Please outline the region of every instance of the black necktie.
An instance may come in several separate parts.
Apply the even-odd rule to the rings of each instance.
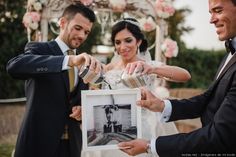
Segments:
[[[229,54],[230,51],[232,55],[235,53],[235,49],[232,44],[232,39],[229,39],[225,41],[225,44],[226,50]]]

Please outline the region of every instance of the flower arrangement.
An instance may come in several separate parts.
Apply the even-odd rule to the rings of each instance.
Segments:
[[[157,14],[160,18],[167,18],[173,15],[175,11],[174,6],[173,8],[172,1],[170,0],[156,0],[155,5],[156,10]]]
[[[165,57],[169,58],[176,57],[178,54],[178,49],[177,42],[172,40],[173,39],[167,38],[166,38],[161,46],[161,50],[162,50],[165,56]]]
[[[39,24],[40,18],[40,14],[38,12],[32,11],[34,12],[26,12],[23,17],[23,23],[26,28],[29,28],[33,30],[37,30],[39,25],[38,22]]]
[[[23,18],[23,25],[24,23],[25,27],[29,27],[31,26],[30,24],[34,25],[34,26],[30,28],[36,30],[37,29],[36,26],[40,20],[41,15],[40,11],[42,10],[43,4],[38,0],[28,0],[27,8],[27,12],[25,14]]]
[[[154,30],[156,26],[156,24],[153,19],[153,18],[149,16],[148,18],[143,18],[139,19],[139,22],[142,30],[146,32],[150,32]]]
[[[31,41],[32,36],[34,36],[34,40],[41,40],[39,36],[39,34],[41,34],[39,30],[39,23],[41,19],[41,12],[43,8],[43,3],[39,0],[28,0],[27,8],[27,12],[24,14],[22,22],[27,29],[28,39],[28,41]]]

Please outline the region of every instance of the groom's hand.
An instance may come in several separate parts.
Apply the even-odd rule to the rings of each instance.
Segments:
[[[147,151],[148,146],[148,142],[147,140],[139,139],[135,139],[135,140],[124,142],[119,143],[118,146],[120,150],[128,154],[129,155],[134,156],[142,153],[146,153]]]
[[[162,112],[165,106],[164,101],[158,98],[154,95],[149,90],[145,88],[142,88],[141,91],[141,100],[137,101],[137,105],[148,109],[155,112]]]
[[[72,118],[76,119],[77,121],[81,121],[82,116],[81,115],[81,106],[73,106],[72,108],[72,112],[69,116]]]

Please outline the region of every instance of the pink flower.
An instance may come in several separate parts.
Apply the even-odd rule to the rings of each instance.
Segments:
[[[155,5],[156,11],[159,17],[164,18],[168,18],[168,17],[173,15],[175,11],[174,6],[173,8],[172,1],[170,0],[156,0]]]
[[[142,30],[148,32],[149,32],[155,29],[156,25],[154,21],[151,17],[147,17],[149,18],[143,18],[139,20],[140,25]]]
[[[86,6],[90,6],[88,5],[92,4],[93,0],[80,0],[80,2]]]
[[[172,40],[173,39],[167,38],[166,38],[161,46],[161,50],[162,50],[165,56],[165,57],[169,58],[176,57],[178,53],[178,49],[177,42]]]
[[[40,20],[40,14],[37,12],[26,12],[23,18],[23,22],[24,26],[28,28],[29,27],[32,29],[36,30],[38,27],[38,23]]]

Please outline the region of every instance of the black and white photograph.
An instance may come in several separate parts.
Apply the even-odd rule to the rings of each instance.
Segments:
[[[141,109],[136,105],[136,101],[140,99],[140,91],[137,89],[131,89],[127,90],[104,90],[82,91],[82,117],[83,121],[82,125],[83,135],[83,150],[97,150],[114,149],[118,149],[117,144],[120,142],[127,141],[141,137],[141,127],[140,129],[141,119],[140,120]]]

